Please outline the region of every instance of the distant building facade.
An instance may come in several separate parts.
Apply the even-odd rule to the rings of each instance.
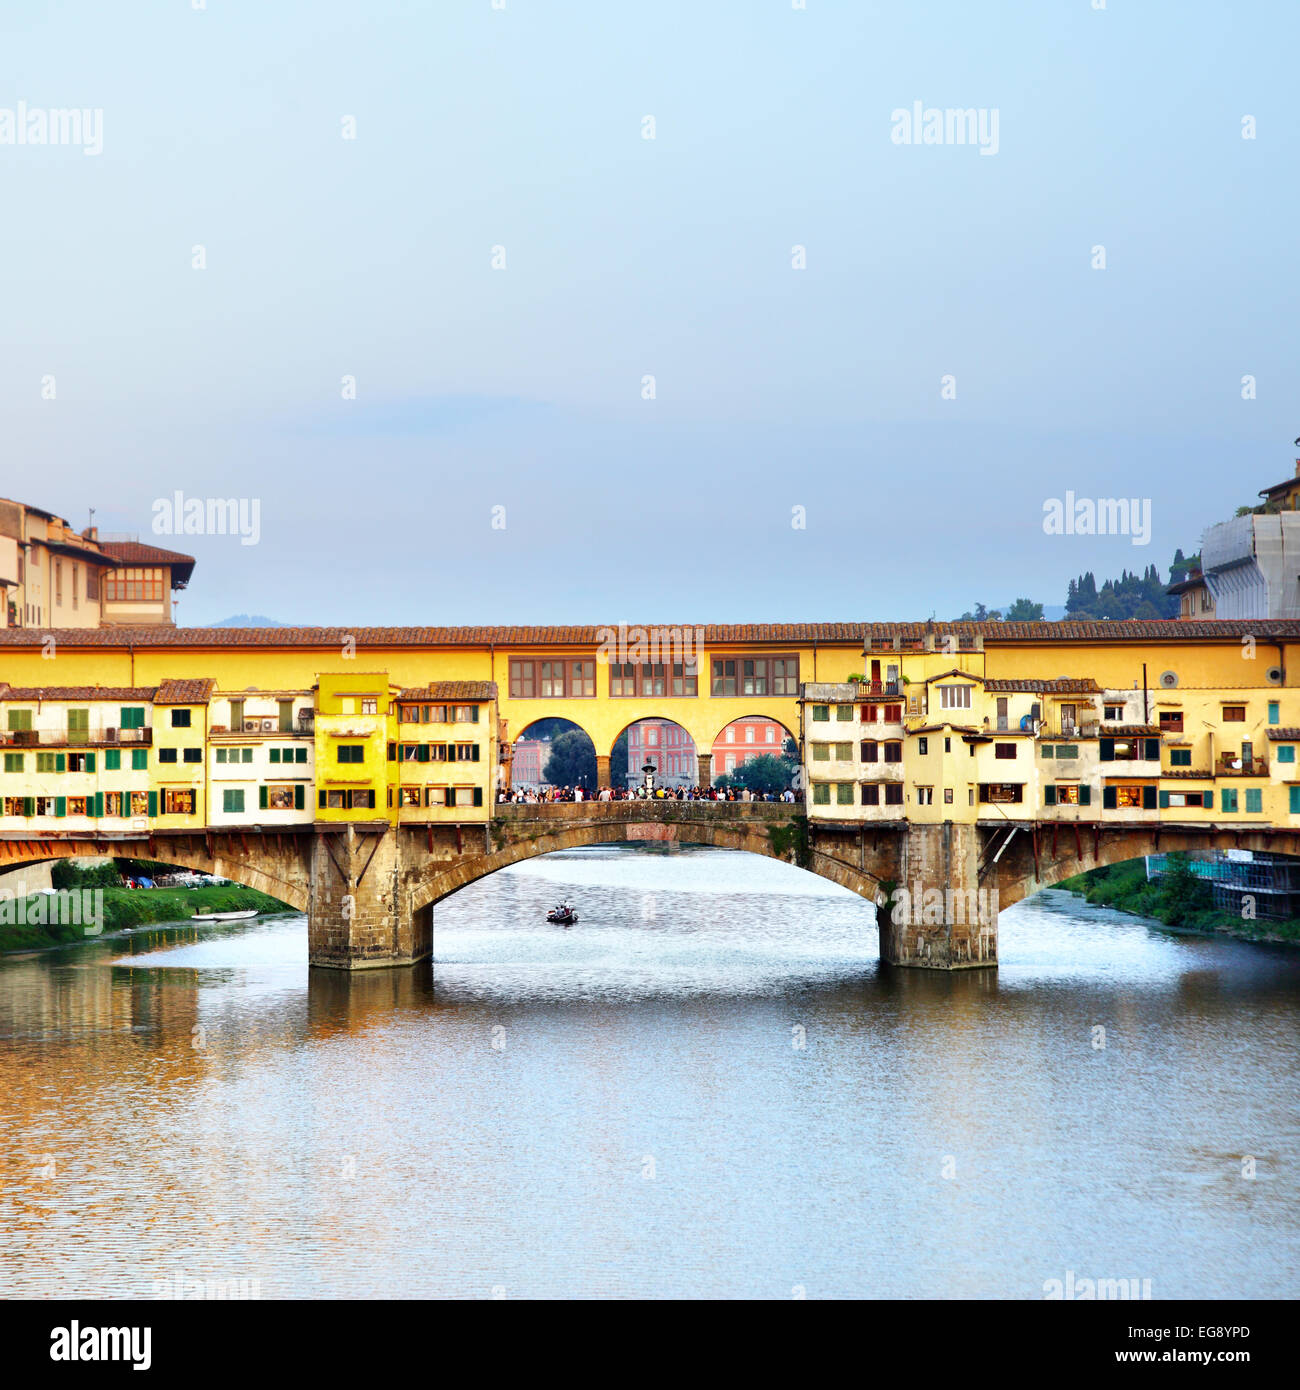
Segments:
[[[544,784],[544,769],[550,756],[551,746],[549,739],[533,739],[521,738],[514,744],[511,765],[511,781],[513,786],[526,789],[535,789]]]
[[[654,764],[656,784],[670,787],[695,785],[698,778],[698,765],[694,741],[686,731],[672,721],[645,719],[634,724],[627,730],[627,781],[633,785],[641,783],[644,777],[643,767],[648,762]]]
[[[0,626],[59,629],[128,626],[174,625],[171,593],[188,585],[195,563],[193,557],[130,540],[102,541],[93,525],[80,532],[59,516],[21,502],[0,498]]]
[[[790,736],[781,724],[763,717],[746,717],[730,723],[714,742],[712,749],[712,768],[714,777],[735,771],[749,760],[760,755],[781,756],[786,741]]]
[[[1197,575],[1169,589],[1182,599],[1182,617],[1213,617],[1232,620],[1300,618],[1300,459],[1294,477],[1260,490],[1260,509],[1210,526],[1203,534],[1201,564],[1204,593],[1196,587]]]

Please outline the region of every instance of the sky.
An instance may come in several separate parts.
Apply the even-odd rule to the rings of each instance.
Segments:
[[[0,263],[1,494],[190,554],[199,561],[176,615],[187,626],[250,612],[301,625],[918,620],[1025,597],[1060,605],[1070,576],[1158,566],[1296,466],[1298,348],[1296,3],[1192,0],[911,0],[696,0],[614,5],[606,0],[204,0],[114,4],[0,8]],[[1045,534],[1045,504],[1076,497],[1150,499],[1150,537]],[[258,538],[157,532],[175,494],[257,503]],[[5,140],[5,112],[75,108],[100,113],[101,149]],[[902,142],[913,105],[982,111],[997,144]]]

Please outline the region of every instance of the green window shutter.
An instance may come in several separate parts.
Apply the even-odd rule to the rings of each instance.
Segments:
[[[376,809],[376,794],[374,790],[368,792],[368,805],[369,809]]]
[[[23,815],[27,818],[35,815],[35,797],[23,797]]]
[[[66,816],[66,797],[58,795],[55,799],[55,814],[56,818],[62,818]]]
[[[1280,745],[1277,750],[1277,760],[1281,763],[1295,763],[1295,745]]]
[[[55,771],[63,773],[66,769],[66,756],[63,752],[56,755]]]
[[[278,764],[280,761],[280,749],[277,747],[272,747],[269,751],[269,761],[273,764]]]
[[[1213,809],[1213,791],[1209,790],[1202,793],[1203,805],[1203,809]]]
[[[1169,799],[1169,792],[1165,790],[1161,790],[1159,794],[1159,805],[1160,809],[1168,809],[1170,804]]]
[[[1237,790],[1234,788],[1223,788],[1221,791],[1221,811],[1235,813],[1237,810]]]
[[[268,787],[264,784],[259,785],[259,809],[268,809],[269,805],[268,794]]]
[[[1081,784],[1079,788],[1079,803],[1082,807],[1091,805],[1091,787],[1086,784]]]
[[[326,809],[326,794],[324,790],[320,790],[318,793],[318,809]]]
[[[1056,799],[1057,793],[1056,786],[1052,784],[1047,784],[1044,789],[1045,806],[1054,806],[1058,803]]]
[[[305,746],[300,746],[295,749],[295,763],[301,764],[305,764],[307,760],[307,750]]]
[[[396,742],[389,742],[387,746],[387,760],[393,763],[396,759]]]
[[[1280,721],[1280,707],[1278,702],[1268,702],[1267,713],[1267,720],[1270,725],[1277,725]]]
[[[1099,761],[1114,761],[1114,740],[1110,738],[1103,738],[1099,740]]]
[[[1103,787],[1103,809],[1117,809],[1117,789],[1111,786]]]
[[[1045,759],[1049,759],[1054,758],[1055,750],[1053,745],[1043,745],[1040,750],[1040,756]]]
[[[1145,786],[1142,790],[1142,801],[1143,809],[1157,809],[1157,788],[1153,786]]]
[[[480,786],[473,789],[473,805],[480,808],[483,804],[483,790]]]
[[[147,750],[143,749],[136,749],[132,751],[132,770],[147,770]]]
[[[294,789],[294,806],[296,810],[305,809],[305,786],[301,783],[297,783]]]
[[[1158,738],[1149,738],[1145,740],[1145,747],[1144,751],[1146,760],[1155,761],[1159,759],[1160,753],[1160,744]]]
[[[105,771],[112,771],[120,770],[121,760],[121,755],[120,750],[112,749],[105,752]]]
[[[1288,788],[1289,794],[1289,814],[1300,814],[1300,786],[1292,786]]]
[[[96,756],[94,752],[87,752],[86,757],[85,770],[92,773],[96,771]]]
[[[227,761],[227,756],[228,750],[223,747],[218,747],[215,751],[215,760],[217,764],[225,764]]]
[[[1248,814],[1262,814],[1262,788],[1246,788],[1246,810]]]
[[[480,746],[476,744],[472,745],[471,760],[476,762],[480,761]],[[849,757],[851,757],[851,753],[850,751]]]
[[[417,753],[416,760],[419,762],[429,762],[429,745],[422,743],[417,746]]]
[[[152,818],[158,816],[158,793],[154,790],[148,791],[147,812],[148,816]]]
[[[479,722],[479,707],[476,705],[471,707],[472,711],[471,718],[471,722]]]
[[[103,817],[103,792],[96,792],[94,796],[93,816],[98,819]]]
[[[455,797],[455,787],[448,787],[446,790],[446,799],[445,804],[448,806],[453,806],[456,804]]]

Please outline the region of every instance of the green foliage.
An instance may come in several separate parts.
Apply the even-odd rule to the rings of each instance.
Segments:
[[[67,860],[59,860],[51,865],[51,885],[57,889],[78,889],[100,887],[121,887],[122,877],[115,860],[101,865],[85,867],[78,866]]]
[[[543,770],[543,778],[554,787],[579,786],[594,788],[597,783],[597,770],[595,748],[589,736],[580,729],[571,728],[552,738],[550,755]]]
[[[791,785],[794,770],[788,758],[767,754],[760,754],[748,760],[733,771],[722,775],[717,781],[717,785],[723,788],[734,787],[761,794],[779,794]]]
[[[1027,598],[1017,598],[1008,608],[1005,615],[1005,621],[1017,621],[1021,622],[1044,621],[1043,604],[1034,602]]]
[[[615,741],[612,749],[610,761],[610,786],[617,790],[625,789],[628,781],[628,731],[624,730]]]
[[[779,825],[773,824],[768,827],[769,840],[776,856],[802,867],[808,867],[810,859],[807,819],[803,816],[795,816],[785,824]]]
[[[1191,564],[1178,550],[1175,556],[1169,580],[1163,580],[1153,563],[1140,575],[1123,570],[1118,580],[1106,580],[1098,590],[1094,574],[1090,570],[1069,582],[1066,604],[1067,616],[1072,619],[1157,619],[1178,617],[1179,597],[1165,593],[1166,585],[1185,577]]]

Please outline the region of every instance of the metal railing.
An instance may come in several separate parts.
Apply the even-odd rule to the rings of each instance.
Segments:
[[[16,748],[31,748],[44,746],[81,747],[148,746],[152,744],[152,730],[148,728],[122,728],[114,726],[106,726],[98,729],[76,730],[23,730],[0,732],[0,745]]]

